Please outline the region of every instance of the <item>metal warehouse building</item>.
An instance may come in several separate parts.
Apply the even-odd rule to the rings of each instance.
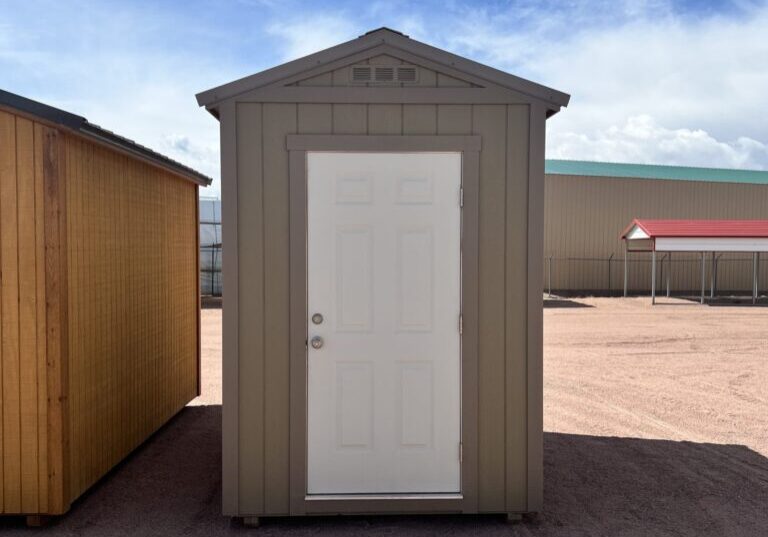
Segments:
[[[556,292],[591,292],[619,294],[623,291],[624,245],[620,237],[622,231],[634,218],[665,219],[768,219],[768,171],[737,170],[556,160],[548,160],[546,164],[545,195],[544,286]],[[718,254],[707,262],[707,285],[714,271],[717,291],[722,292],[752,292],[752,254]],[[679,253],[670,260],[666,255],[659,256],[657,284],[659,289],[665,284],[667,271],[671,270],[672,293],[701,292],[700,253]],[[632,253],[629,257],[629,288],[631,292],[650,293],[650,253]],[[762,286],[768,284],[768,262],[761,264],[759,281]]]

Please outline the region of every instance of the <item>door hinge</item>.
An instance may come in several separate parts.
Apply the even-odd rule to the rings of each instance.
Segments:
[[[459,462],[463,462],[463,443],[460,443],[459,446]]]
[[[463,334],[463,315],[461,314],[459,316],[458,325],[459,335]]]
[[[459,198],[459,204],[460,208],[463,208],[464,202],[464,191],[463,187],[460,187]]]

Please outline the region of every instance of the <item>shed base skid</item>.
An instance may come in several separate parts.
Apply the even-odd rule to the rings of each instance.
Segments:
[[[32,528],[42,528],[47,526],[52,522],[52,517],[47,515],[28,515],[25,520],[27,527]]]
[[[259,527],[260,523],[260,518],[255,516],[250,516],[241,518],[243,526],[250,528],[254,528]]]

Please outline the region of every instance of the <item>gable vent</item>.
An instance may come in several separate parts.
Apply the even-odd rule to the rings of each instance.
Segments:
[[[416,74],[417,72],[415,67],[397,67],[397,80],[401,82],[416,82]]]
[[[417,82],[418,78],[418,67],[412,66],[378,65],[376,66],[366,65],[359,65],[351,67],[351,82],[356,83],[390,84],[397,83],[401,83],[408,84]]]
[[[354,66],[352,69],[352,81],[357,82],[367,82],[371,80],[372,71],[371,67],[365,66]]]
[[[375,82],[393,82],[395,79],[395,68],[387,66],[385,67],[375,67]]]

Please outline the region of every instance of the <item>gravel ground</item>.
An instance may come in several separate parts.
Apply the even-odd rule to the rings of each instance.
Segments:
[[[763,536],[768,532],[768,308],[736,306],[701,307],[682,300],[668,300],[651,309],[646,298],[549,300],[545,312],[545,511],[536,518],[509,525],[497,516],[347,517],[267,520],[259,530],[248,530],[220,515],[220,313],[219,309],[203,309],[203,394],[74,505],[70,513],[41,530],[26,529],[20,519],[0,519],[0,533],[11,536],[41,532],[48,535],[206,535],[242,534],[253,531],[266,535],[381,535],[630,536],[653,535],[698,536]]]

